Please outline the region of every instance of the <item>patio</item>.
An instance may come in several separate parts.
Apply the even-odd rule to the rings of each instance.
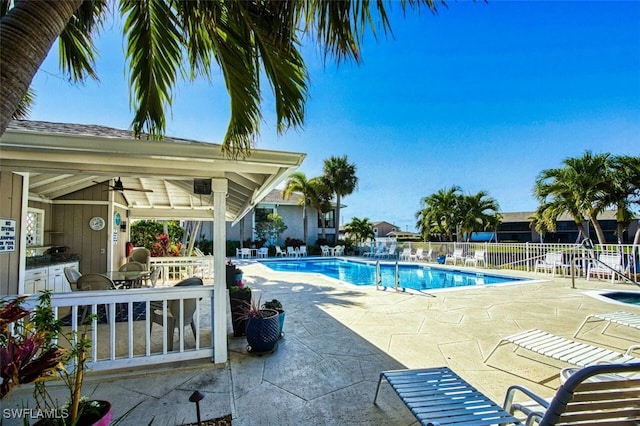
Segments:
[[[447,366],[500,404],[508,385],[519,383],[548,398],[559,383],[557,373],[566,365],[549,363],[547,359],[529,359],[505,349],[497,351],[486,366],[482,360],[501,337],[534,327],[570,338],[587,315],[618,310],[640,313],[640,308],[607,303],[585,294],[587,290],[638,290],[634,285],[579,279],[572,290],[570,280],[556,276],[552,281],[513,285],[434,292],[432,297],[344,285],[316,275],[272,272],[251,261],[242,266],[245,279],[262,301],[276,298],[282,301],[286,311],[285,335],[275,353],[259,357],[246,353],[246,339],[231,337],[229,320],[229,363],[220,366],[201,361],[92,374],[87,379],[83,394],[109,400],[114,404],[114,418],[141,402],[123,424],[146,424],[173,425],[197,421],[195,407],[187,398],[197,389],[206,395],[200,406],[203,420],[232,413],[234,425],[350,424],[409,425],[416,421],[388,386],[383,386],[377,408],[372,403],[379,372],[387,369]],[[640,340],[638,333],[624,327],[612,327],[603,335],[599,326],[583,329],[577,340],[621,350]],[[3,407],[17,407],[30,400],[30,388],[24,386],[3,403]],[[20,424],[14,420],[4,419],[6,425]]]

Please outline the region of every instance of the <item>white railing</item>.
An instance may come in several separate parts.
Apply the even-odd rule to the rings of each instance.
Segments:
[[[463,249],[463,255],[472,257],[476,250],[484,250],[487,267],[496,269],[519,270],[533,272],[537,261],[544,259],[547,253],[561,253],[565,264],[572,264],[576,266],[575,273],[579,276],[584,276],[588,263],[601,254],[621,254],[624,269],[626,276],[630,275],[635,277],[638,272],[638,246],[618,244],[595,245],[592,250],[584,248],[581,244],[529,243],[486,243],[464,242],[407,242],[398,244],[398,251],[411,244],[413,250],[419,247],[423,247],[426,253],[429,249],[433,250],[433,260],[439,255],[451,254],[456,249]]]
[[[88,291],[51,294],[52,306],[58,318],[65,320],[64,332],[81,334],[85,327],[82,323],[84,309],[95,315],[87,327],[87,336],[91,341],[91,350],[88,356],[88,366],[94,370],[105,370],[187,360],[208,358],[214,361],[213,340],[213,301],[214,295],[213,286],[187,286],[182,287],[97,291]],[[178,324],[173,333],[167,333],[163,325],[153,324],[152,317],[154,310],[162,316],[163,324],[167,324],[168,302],[179,300]],[[186,300],[196,300],[196,308],[193,317],[194,335],[182,315]],[[29,297],[25,303],[27,308],[33,308],[37,303],[37,294]],[[167,335],[174,340],[177,335],[177,343],[169,342]],[[173,350],[169,349],[173,343]]]
[[[159,267],[163,269],[161,274],[164,285],[168,280],[180,280],[187,277],[198,276],[202,278],[212,278],[213,274],[213,256],[186,256],[178,257],[168,256],[166,257],[150,257],[150,268]]]

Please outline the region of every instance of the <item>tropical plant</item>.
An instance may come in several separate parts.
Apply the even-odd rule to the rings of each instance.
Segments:
[[[21,297],[8,301],[0,299],[0,377],[2,381],[0,385],[0,400],[9,394],[14,386],[40,381],[55,375],[67,352],[66,350],[58,347],[54,343],[54,338],[60,329],[58,324],[51,318],[45,317],[47,310],[50,306],[50,294],[46,292],[40,296],[38,305],[34,314],[39,317],[39,321],[29,321],[31,312],[22,306],[27,296]]]
[[[324,160],[323,169],[323,174],[322,178],[326,186],[336,195],[336,215],[335,213],[336,230],[339,230],[340,225],[341,197],[351,194],[356,189],[358,181],[356,174],[356,168],[355,164],[349,162],[347,156],[345,155],[341,157],[333,156]]]
[[[440,241],[452,241],[456,226],[459,222],[458,213],[458,206],[462,195],[460,187],[456,186],[441,189],[435,193],[425,197],[421,201],[422,207],[416,214],[417,221],[416,226],[422,235],[424,240],[428,240],[430,236],[437,236]]]
[[[255,224],[255,231],[258,238],[266,241],[268,246],[277,244],[278,238],[287,228],[282,217],[276,213],[269,213],[266,219]]]
[[[356,217],[353,217],[350,223],[345,225],[345,232],[351,236],[360,246],[366,241],[375,239],[375,235],[373,231],[373,224],[366,217],[361,219]]]
[[[276,311],[280,313],[284,312],[283,306],[281,302],[277,299],[273,299],[271,300],[266,302],[262,305],[263,309],[271,309]]]
[[[86,337],[91,323],[96,315],[89,315],[80,333],[74,331],[66,334],[62,330],[61,321],[56,318],[51,303],[51,292],[45,291],[39,296],[37,304],[32,313],[22,307],[25,297],[15,299],[7,303],[3,302],[0,308],[0,358],[2,367],[0,373],[3,380],[0,390],[0,397],[6,396],[13,386],[26,383],[34,382],[33,395],[39,410],[51,416],[42,420],[42,424],[69,425],[84,424],[88,417],[99,418],[109,406],[102,402],[89,400],[81,395],[86,365],[86,355],[91,346],[91,340]],[[65,404],[61,405],[49,395],[46,384],[51,379],[60,379],[69,390],[69,398]],[[57,346],[64,341],[66,348]]]
[[[384,2],[314,0],[304,1],[267,1],[263,2],[227,1],[120,0],[116,3],[122,17],[134,117],[131,126],[136,134],[147,133],[152,137],[160,137],[165,129],[165,112],[171,105],[179,76],[209,79],[216,73],[212,69],[215,62],[219,67],[230,97],[231,115],[223,145],[231,154],[248,153],[261,123],[262,76],[266,76],[274,96],[278,132],[303,126],[308,92],[308,73],[300,52],[301,39],[312,40],[318,43],[326,58],[334,59],[339,63],[346,60],[361,61],[361,44],[365,33],[389,32],[391,28]],[[93,61],[97,53],[94,40],[106,19],[109,3],[105,0],[67,0],[36,2],[7,0],[0,3],[0,136],[3,134],[55,40],[59,39],[61,68],[75,82],[97,77]],[[436,10],[435,0],[400,1],[401,9],[419,9],[421,5]]]
[[[161,234],[156,237],[156,242],[153,246],[150,252],[151,256],[155,257],[159,257],[174,256],[174,257],[181,256],[183,247],[182,243],[178,241],[176,242],[171,241],[171,240],[167,234]]]
[[[546,217],[548,229],[555,230],[555,221],[560,214],[567,213],[572,216],[584,239],[588,234],[583,224],[584,219],[589,219],[596,232],[598,240],[601,244],[606,242],[602,229],[597,219],[598,215],[604,210],[608,203],[605,196],[609,186],[609,169],[611,161],[610,154],[595,154],[587,150],[582,157],[574,158],[567,158],[563,161],[564,167],[544,170],[537,177],[534,189],[534,193],[541,204],[538,209],[540,217]]]
[[[481,191],[474,195],[465,195],[459,198],[459,202],[457,208],[460,218],[459,229],[462,234],[466,234],[467,241],[470,241],[473,233],[479,231],[495,230],[500,221],[499,210],[499,205],[495,199],[490,197],[487,191]]]
[[[182,240],[184,233],[184,229],[177,220],[160,221],[148,220],[136,220],[131,222],[130,231],[130,239],[135,247],[144,247],[151,250],[157,241],[157,236],[161,234],[166,234],[170,236],[171,240],[176,242]]]
[[[309,180],[308,184],[312,190],[310,194],[310,204],[318,211],[321,224],[321,231],[322,239],[326,241],[326,225],[325,214],[331,211],[333,207],[331,203],[332,193],[331,189],[327,186],[321,177],[317,177]]]
[[[307,206],[311,205],[311,200],[313,195],[314,187],[310,185],[304,173],[300,172],[294,172],[289,177],[285,187],[282,192],[282,197],[287,200],[291,197],[293,193],[297,193],[301,194],[298,204],[302,206],[303,232],[303,240],[306,245],[308,241],[308,229]]]
[[[609,187],[605,199],[605,203],[616,207],[616,218],[617,226],[616,233],[619,243],[622,243],[623,231],[627,229],[634,216],[633,205],[637,208],[640,203],[640,157],[624,156],[616,156],[611,159],[609,174]],[[634,238],[634,244],[640,243],[640,228],[638,228]]]

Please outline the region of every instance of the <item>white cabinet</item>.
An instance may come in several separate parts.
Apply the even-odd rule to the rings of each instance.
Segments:
[[[46,289],[56,293],[67,292],[71,292],[72,290],[64,274],[64,267],[72,267],[78,269],[79,265],[78,261],[73,262],[57,264],[46,267],[37,268],[26,270],[25,275],[25,294],[35,294]]]
[[[43,268],[38,268],[27,270],[25,274],[25,294],[34,294],[40,291],[47,289],[48,279],[48,267],[41,267]]]

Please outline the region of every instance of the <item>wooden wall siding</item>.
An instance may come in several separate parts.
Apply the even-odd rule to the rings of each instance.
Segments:
[[[81,273],[97,273],[104,272],[109,269],[107,262],[108,229],[109,222],[112,219],[108,217],[108,193],[97,185],[62,197],[57,200],[78,201],[72,204],[53,204],[53,226],[56,231],[56,240],[62,245],[69,246],[69,253],[76,253],[80,255],[79,268]],[[96,215],[102,217],[108,223],[103,230],[95,231],[89,227],[89,220]],[[86,202],[105,201],[104,204],[83,203]]]
[[[22,176],[8,172],[0,172],[0,217],[15,220],[17,226],[16,235],[21,235],[21,228],[22,204],[21,197],[23,185],[23,180]],[[3,254],[0,254],[0,295],[18,294],[19,268],[19,261],[20,257],[19,246],[19,241],[17,241],[18,246],[15,252]]]

